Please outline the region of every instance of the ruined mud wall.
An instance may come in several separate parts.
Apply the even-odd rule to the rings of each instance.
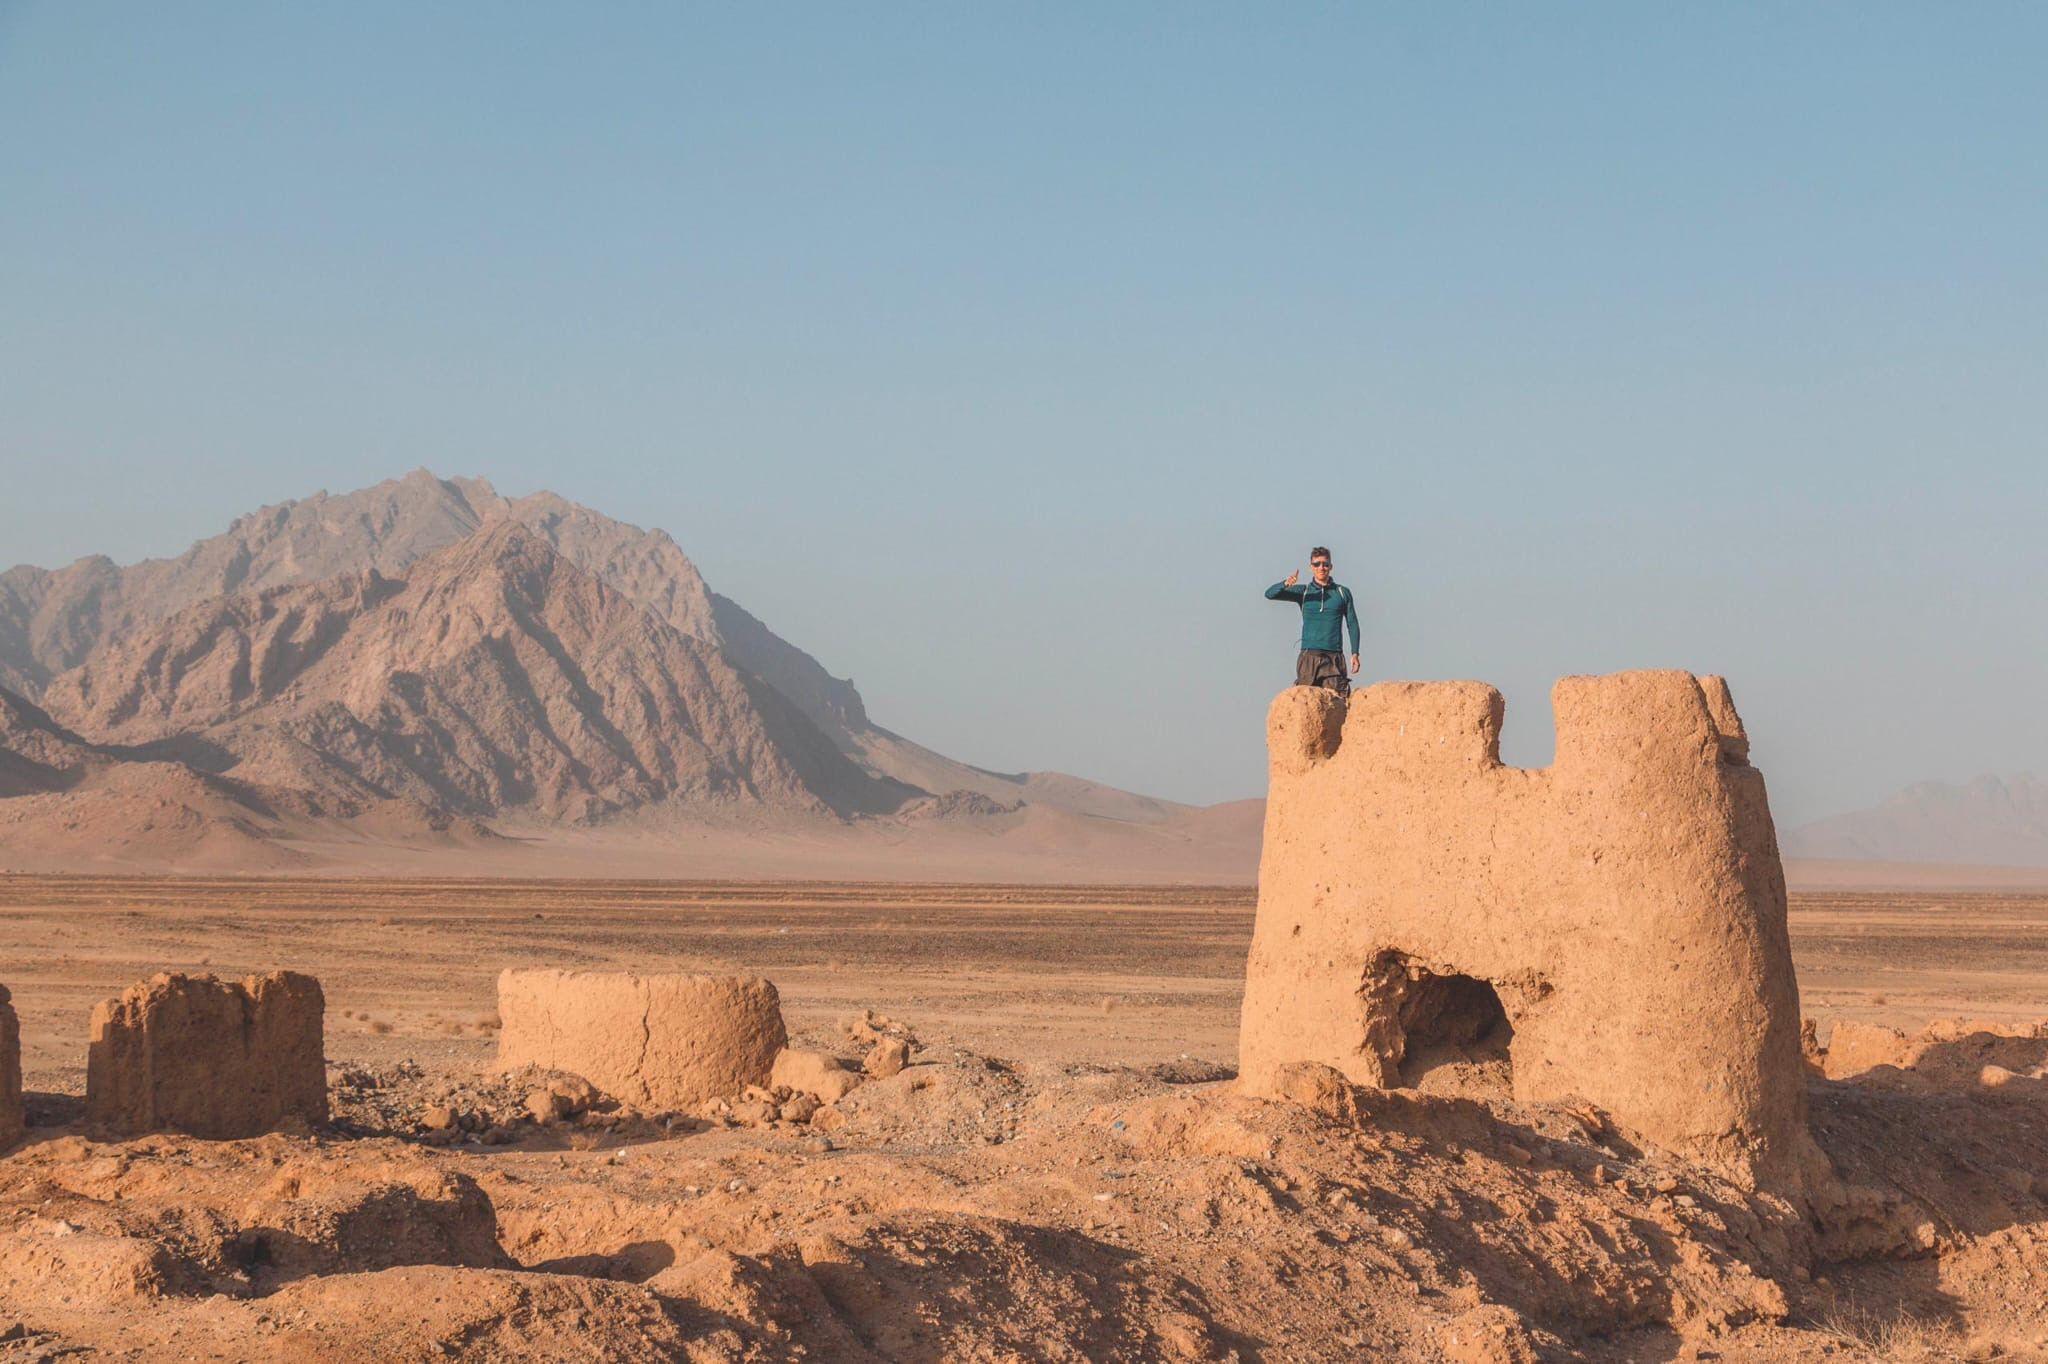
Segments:
[[[747,1086],[767,1084],[776,1055],[788,1041],[775,986],[766,979],[529,969],[504,971],[499,977],[500,1067],[533,1064],[580,1075],[613,1097],[638,1105],[675,1108],[743,1092]]]
[[[5,986],[0,986],[0,1153],[9,1149],[21,1139],[24,1131],[24,1118],[18,1018],[11,1004],[11,997]]]
[[[1557,759],[1542,771],[1504,767],[1497,752],[1504,703],[1495,689],[1475,682],[1376,684],[1343,703],[1325,690],[1285,690],[1269,711],[1270,795],[1240,1040],[1245,1084],[1258,1091],[1286,1061],[1323,1061],[1364,1085],[1398,1084],[1407,1040],[1426,1014],[1450,1012],[1490,985],[1510,1025],[1514,1096],[1525,1101],[1585,1098],[1662,1145],[1757,1173],[1795,1177],[1808,1157],[1796,987],[1789,949],[1783,875],[1761,774],[1747,763],[1747,740],[1724,683],[1675,671],[1564,678],[1554,688]]]
[[[323,1039],[324,999],[317,979],[284,970],[227,983],[210,976],[161,973],[96,1006],[91,1017],[87,1085],[87,1122],[123,1136],[168,1128],[206,1138],[238,1138],[268,1132],[290,1117],[321,1124],[328,1115]]]

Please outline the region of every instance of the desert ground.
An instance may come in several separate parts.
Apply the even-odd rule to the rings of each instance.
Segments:
[[[0,957],[21,1018],[28,1089],[82,1094],[86,1024],[93,1004],[160,969],[238,976],[277,966],[319,976],[328,1000],[328,1055],[337,1064],[380,1064],[404,1058],[450,1066],[488,1063],[496,974],[504,966],[761,973],[778,983],[793,1032],[823,1029],[852,1009],[870,1007],[917,1021],[921,1036],[1023,1061],[1147,1066],[1183,1058],[1232,1065],[1256,891],[1250,887],[1203,888],[561,881],[0,877]],[[1805,1014],[1825,1029],[1841,1017],[1911,1029],[1957,1015],[2024,1022],[2048,1014],[2048,894],[1794,893],[1790,913]]]
[[[1800,1210],[1658,1155],[1567,1111],[1533,1110],[1480,1090],[1364,1093],[1318,1107],[1244,1099],[1229,1092],[1254,894],[1249,888],[0,876],[0,976],[20,1016],[30,1135],[1,1167],[0,1358],[433,1359],[1730,1359],[2048,1358],[2048,1042],[2028,1033],[2048,1012],[2048,895],[1931,892],[1794,894],[1790,916],[1804,1012],[1822,1043],[1841,1020],[1918,1028],[1955,1017],[2004,1064],[1996,1087],[1888,1067],[1853,1080],[1812,1079],[1813,1128],[1862,1204]],[[916,1038],[914,1065],[853,1092],[837,1126],[595,1108],[541,1125],[521,1116],[534,1076],[495,1076],[497,971],[529,966],[762,974],[777,983],[793,1042],[847,1052],[849,1015]],[[334,1121],[329,1129],[220,1143],[168,1136],[99,1141],[81,1125],[87,1019],[94,1003],[161,969],[237,976],[282,966],[322,981]]]

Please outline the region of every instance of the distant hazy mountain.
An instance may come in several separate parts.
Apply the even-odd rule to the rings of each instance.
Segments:
[[[263,866],[294,855],[283,846],[341,824],[351,839],[491,839],[487,821],[584,828],[652,814],[788,833],[813,820],[917,840],[938,826],[1008,836],[1010,849],[1060,846],[1114,859],[1115,829],[1145,827],[1160,857],[1181,843],[1236,839],[1248,872],[1257,831],[1176,805],[1056,773],[994,773],[955,761],[871,723],[859,692],[729,598],[715,594],[671,537],[616,521],[548,493],[507,500],[481,479],[441,479],[421,471],[368,489],[265,507],[177,557],[121,567],[98,555],[57,570],[20,566],[0,575],[0,830],[21,850],[48,846],[50,829],[141,850],[205,845],[224,866],[247,844],[270,840]]]
[[[657,802],[847,814],[893,810],[909,793],[857,767],[773,690],[733,668],[713,644],[683,633],[600,578],[579,568],[523,523],[508,518],[410,566],[404,580],[385,579],[373,569],[308,585],[212,598],[110,643],[45,688],[44,708],[97,741],[170,753],[195,766],[301,791],[410,799],[426,807],[485,817],[516,811],[547,819],[587,820]]]
[[[1982,775],[1960,785],[1932,781],[1915,784],[1873,807],[1813,822],[1790,831],[1784,838],[1785,853],[1791,857],[2027,867],[2048,866],[2048,783],[2026,774],[2004,777]]]

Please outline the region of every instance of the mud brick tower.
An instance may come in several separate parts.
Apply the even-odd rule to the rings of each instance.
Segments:
[[[1798,1178],[1815,1154],[1806,1130],[1797,989],[1788,943],[1784,879],[1762,775],[1748,763],[1748,742],[1722,679],[1666,670],[1564,678],[1554,686],[1557,756],[1547,770],[1508,768],[1498,758],[1504,701],[1494,688],[1473,682],[1375,684],[1344,703],[1327,691],[1297,687],[1279,694],[1269,713],[1270,794],[1239,1052],[1245,1087],[1259,1093],[1288,1061],[1326,1062],[1360,1085],[1397,1086],[1418,1056],[1488,1046],[1507,1055],[1517,1101],[1587,1100],[1656,1144],[1772,1182]]]

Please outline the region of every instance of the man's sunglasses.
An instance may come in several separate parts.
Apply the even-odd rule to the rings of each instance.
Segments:
[[[1311,568],[1325,568],[1330,566],[1330,560],[1311,560]]]

